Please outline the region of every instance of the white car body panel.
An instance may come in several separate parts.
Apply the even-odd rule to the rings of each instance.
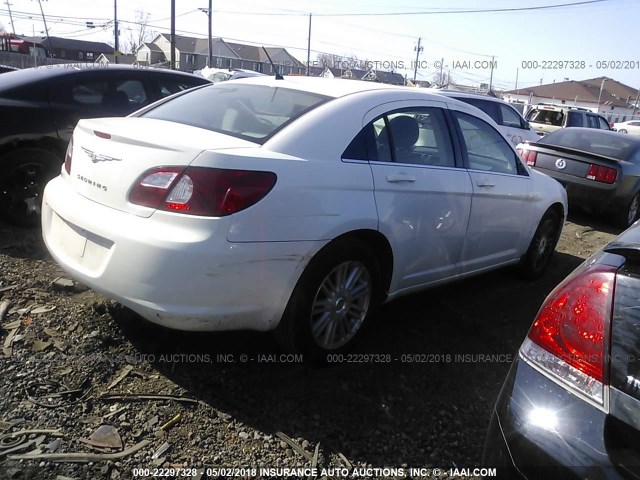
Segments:
[[[614,123],[612,128],[617,131],[624,130],[629,134],[636,135],[640,135],[640,121],[636,120],[632,120],[630,121]]]
[[[535,142],[539,139],[539,135],[531,128],[520,128],[504,124],[496,125],[498,130],[504,135],[513,146],[526,142]],[[434,93],[450,98],[460,99],[465,98],[475,99],[487,102],[502,104],[506,105],[516,115],[524,122],[526,121],[521,114],[510,105],[502,100],[484,95],[473,94],[469,93],[434,89],[429,89]]]
[[[42,219],[44,241],[55,260],[77,280],[117,300],[153,322],[183,330],[273,329],[281,318],[292,291],[311,258],[330,241],[349,232],[369,231],[381,233],[392,247],[394,264],[387,300],[435,284],[447,282],[518,261],[526,251],[538,223],[550,205],[560,204],[566,216],[566,191],[554,180],[528,168],[529,176],[490,174],[455,168],[344,160],[340,157],[359,130],[376,115],[403,106],[435,106],[463,111],[497,127],[487,115],[464,103],[415,90],[344,80],[295,78],[280,80],[261,78],[243,79],[233,83],[285,87],[340,97],[319,106],[289,124],[261,145],[246,140],[190,126],[145,118],[131,118],[81,121],[75,132],[71,176],[64,171],[45,190]],[[130,204],[127,196],[135,180],[148,168],[161,165],[176,165],[270,171],[278,177],[273,190],[253,206],[227,217],[197,217]],[[387,176],[408,175],[415,177],[413,182],[389,182]],[[83,148],[117,160],[93,161]],[[108,186],[107,192],[79,179],[78,175]],[[110,140],[94,135],[95,130],[112,135]]]

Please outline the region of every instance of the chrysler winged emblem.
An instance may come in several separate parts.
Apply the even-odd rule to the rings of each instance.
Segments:
[[[93,163],[95,163],[103,161],[121,161],[121,159],[104,155],[100,154],[98,154],[84,147],[81,147],[84,151],[89,157]]]
[[[558,158],[555,163],[555,166],[559,169],[561,170],[566,168],[567,164],[566,160],[562,158]]]

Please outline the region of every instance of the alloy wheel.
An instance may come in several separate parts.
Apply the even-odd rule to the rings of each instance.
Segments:
[[[311,330],[312,336],[317,345],[324,349],[332,350],[342,347],[354,337],[360,328],[367,314],[371,302],[373,289],[370,273],[363,263],[356,261],[349,261],[340,264],[333,269],[323,279],[312,303],[311,316]]]

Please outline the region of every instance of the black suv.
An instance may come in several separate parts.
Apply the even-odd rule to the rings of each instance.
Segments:
[[[67,146],[78,120],[85,118],[125,116],[159,99],[190,88],[209,83],[206,79],[182,72],[167,70],[116,65],[84,64],[68,64],[64,65],[50,65],[6,73],[0,76],[0,164],[2,171],[0,178],[0,214],[10,222],[25,225],[37,225],[39,221],[41,194],[48,180],[59,174]]]

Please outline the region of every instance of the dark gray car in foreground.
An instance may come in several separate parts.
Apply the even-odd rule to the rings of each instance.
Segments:
[[[622,479],[640,478],[640,221],[582,264],[546,298],[509,373],[494,410],[486,442],[483,462],[484,466],[497,466],[501,478]]]
[[[27,69],[1,74],[0,79],[0,163],[2,170],[0,177],[0,215],[13,223],[25,225],[39,225],[41,195],[47,181],[59,174],[73,130],[80,119],[102,117],[125,116],[160,99],[184,90],[209,83],[206,79],[182,72],[167,70],[119,65],[85,64],[60,64]]]
[[[640,211],[640,138],[616,132],[585,128],[565,128],[549,134],[535,143],[518,145],[518,149],[525,162],[536,169],[553,177],[566,187],[568,198],[570,205],[598,214],[609,214],[612,223],[625,229],[636,220]]]

